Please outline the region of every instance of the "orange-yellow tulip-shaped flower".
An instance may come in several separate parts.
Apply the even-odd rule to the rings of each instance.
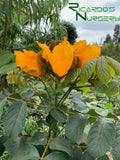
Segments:
[[[36,72],[31,73],[32,75],[39,76],[43,71],[42,67],[40,71],[40,67],[38,66],[37,59],[37,53],[36,53],[33,51],[28,51],[24,49],[23,52],[19,51],[15,51],[16,59],[16,65],[20,67],[21,68],[25,67],[25,66],[27,67],[23,70],[26,72],[31,71],[29,70],[33,70]]]
[[[71,67],[73,61],[74,53],[74,49],[72,45],[68,42],[66,37],[64,37],[64,40],[54,47],[52,51],[50,50],[48,46],[37,42],[39,46],[43,49],[43,58],[48,62],[49,62],[52,68],[53,72],[57,74],[60,77],[65,76],[63,75],[67,74]]]
[[[54,73],[61,77],[65,76],[68,72],[68,71],[73,69],[76,68],[81,68],[84,64],[87,61],[94,58],[98,58],[100,56],[101,48],[95,44],[91,45],[87,45],[86,41],[85,40],[81,41],[81,40],[72,45],[68,42],[66,37],[65,36],[63,41],[50,41],[48,45],[37,42],[38,44],[42,49],[38,54],[33,51],[29,51],[23,50],[23,52],[19,51],[15,51],[16,59],[16,65],[22,68],[26,66],[28,66],[23,70],[26,72],[28,72],[30,70],[35,70],[35,72],[30,74],[37,76],[38,76],[45,72],[50,70],[47,68],[51,68]]]
[[[77,67],[79,68],[83,66],[85,62],[89,60],[94,58],[98,58],[100,55],[101,51],[101,47],[100,47],[95,44],[89,46],[89,44],[88,46],[85,40],[77,42],[73,45],[73,46],[75,50],[75,54],[78,58],[78,62]]]

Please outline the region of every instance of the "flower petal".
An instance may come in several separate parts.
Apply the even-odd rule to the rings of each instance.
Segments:
[[[16,59],[16,65],[20,67],[21,68],[26,67],[24,66],[28,66],[23,70],[26,72],[28,72],[30,70],[35,70],[35,72],[30,74],[33,74],[31,75],[39,76],[42,72],[42,70],[39,70],[39,68],[37,62],[37,53],[36,53],[33,51],[31,51],[23,50],[23,52],[19,51],[15,51]]]
[[[86,40],[81,40],[77,42],[73,45],[75,51],[74,51],[76,56],[79,56],[77,55],[81,54],[86,51],[87,45],[87,44]]]
[[[69,70],[71,67],[73,61],[74,53],[74,49],[72,45],[68,42],[66,37],[64,37],[64,41],[63,41],[56,46],[54,48],[52,52],[52,53],[49,54],[49,61],[53,71],[55,73],[59,76],[61,77],[65,75]]]
[[[38,43],[40,42],[36,41],[39,46],[43,49],[43,53],[42,56],[46,61],[46,62],[50,61],[48,59],[48,56],[51,52],[49,48],[46,44]]]
[[[79,61],[77,65],[78,68],[82,67],[86,61],[87,61],[94,58],[98,58],[100,55],[101,51],[101,47],[100,47],[95,44],[94,44],[90,46],[89,47],[86,43],[86,41],[81,41],[77,42],[74,46],[75,50],[75,54],[78,58]]]

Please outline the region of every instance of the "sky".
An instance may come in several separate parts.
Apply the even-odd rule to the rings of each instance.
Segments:
[[[106,35],[109,34],[110,34],[112,38],[114,33],[114,28],[116,24],[120,24],[120,18],[119,21],[115,21],[108,20],[110,21],[96,21],[94,20],[90,21],[86,21],[79,17],[78,18],[77,22],[76,19],[76,12],[70,9],[69,6],[73,6],[69,4],[67,6],[63,8],[60,15],[62,21],[63,20],[70,22],[76,27],[78,35],[77,41],[80,40],[87,40],[88,44],[92,44],[97,42],[97,44],[101,45],[105,39]],[[120,0],[69,0],[69,3],[77,3],[79,4],[79,8],[75,8],[80,14],[84,16],[84,12],[81,12],[80,9],[82,7],[86,7],[82,9],[88,9],[86,8],[90,7],[88,11],[90,11],[91,9],[91,12],[87,12],[87,16],[89,20],[91,18],[94,16],[109,16],[107,17],[113,16],[117,18],[120,17]],[[102,11],[102,12],[92,11],[92,7],[102,7],[97,9],[99,10],[98,11],[102,8],[103,11],[103,7],[104,8],[106,12]],[[110,7],[114,7],[115,9],[115,11],[114,12],[110,12]]]

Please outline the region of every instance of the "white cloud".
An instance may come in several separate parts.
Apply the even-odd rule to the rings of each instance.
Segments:
[[[79,6],[84,6],[88,7],[93,6],[100,6],[100,7],[106,4],[106,3],[110,3],[114,2],[114,3],[119,1],[117,0],[69,0],[69,3],[78,3],[81,5]]]
[[[77,31],[79,35],[79,39],[78,37],[77,41],[82,40],[86,40],[88,44],[96,43],[97,42],[100,46],[102,42],[103,44],[103,42],[105,38],[107,33],[109,33],[112,37],[113,33],[113,30],[108,30],[107,32],[105,31],[100,31],[102,30],[97,31],[93,30],[88,30],[80,28],[77,28]]]
[[[73,23],[77,30],[78,34],[78,40],[82,39],[86,39],[88,42],[89,43],[93,43],[95,42],[100,43],[101,39],[105,40],[104,39],[105,37],[108,32],[111,36],[113,35],[113,31],[115,24],[116,24],[120,23],[120,21],[111,21],[107,22],[101,21],[102,22],[95,21],[87,22],[87,23],[82,19],[79,17],[78,21],[76,21],[76,16],[75,12],[70,9],[68,4],[61,12],[61,19],[64,20],[68,21],[72,23]],[[84,7],[115,7],[115,12],[100,12],[96,13],[92,12],[89,12],[89,16],[113,16],[120,17],[120,7],[119,0],[84,0],[70,0],[69,3],[79,3],[79,6]]]

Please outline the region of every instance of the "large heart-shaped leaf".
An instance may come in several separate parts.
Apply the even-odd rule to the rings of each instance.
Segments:
[[[97,75],[100,81],[104,83],[107,83],[110,79],[111,78],[110,71],[108,64],[104,56],[102,56],[98,58],[97,61],[96,69]]]
[[[75,142],[80,138],[83,133],[87,120],[87,117],[81,114],[77,113],[75,114],[70,117],[69,118],[66,125],[65,129],[65,133],[67,137],[68,138],[73,142]]]
[[[25,120],[27,112],[27,106],[25,102],[21,100],[17,100],[13,102],[13,103],[8,109],[5,115],[4,122],[4,127],[5,131],[8,135],[13,137],[18,135],[22,130],[24,126],[25,122]]]
[[[111,147],[115,138],[115,127],[114,120],[109,118],[98,118],[97,120],[91,128],[88,134],[87,141],[88,150],[91,154],[93,156],[96,158],[96,157],[100,157],[106,154],[106,153]]]
[[[65,139],[62,137],[57,137],[53,139],[50,144],[50,149],[55,150],[66,152],[68,155],[72,155],[72,147],[70,143],[67,139]]]
[[[112,147],[113,153],[112,151],[113,154],[116,159],[120,159],[120,121],[118,121],[116,127],[116,137]]]

